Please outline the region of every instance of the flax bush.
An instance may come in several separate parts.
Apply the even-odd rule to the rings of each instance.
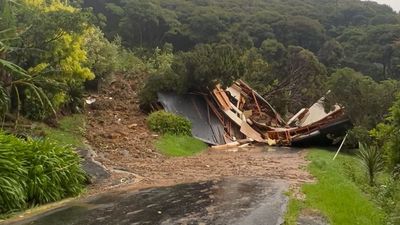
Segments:
[[[27,171],[22,164],[26,163],[21,160],[20,150],[22,147],[22,142],[17,138],[12,136],[8,136],[0,133],[0,213],[8,212],[14,209],[19,209],[24,207],[27,194],[26,193],[26,185]]]
[[[48,140],[31,139],[25,140],[20,139],[13,136],[0,133],[0,213],[7,213],[13,211],[22,209],[29,206],[47,203],[56,201],[66,197],[74,196],[82,192],[86,180],[84,172],[80,166],[80,158],[69,146],[60,146]]]

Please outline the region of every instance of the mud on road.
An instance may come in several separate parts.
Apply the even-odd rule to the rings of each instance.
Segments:
[[[122,186],[128,187],[133,189],[146,187],[174,185],[180,183],[186,183],[212,180],[224,177],[258,177],[270,179],[281,179],[287,181],[291,186],[295,187],[302,183],[312,181],[311,176],[303,169],[307,164],[305,157],[305,151],[281,148],[254,147],[241,149],[219,150],[208,150],[196,156],[180,158],[170,158],[159,154],[153,145],[157,135],[148,130],[145,121],[146,115],[139,110],[138,97],[139,81],[134,79],[125,79],[121,76],[117,76],[115,81],[98,93],[91,96],[97,101],[87,107],[87,115],[88,121],[86,138],[96,154],[95,159],[100,162],[110,170],[112,177],[99,184],[95,184],[88,193],[96,193]]]

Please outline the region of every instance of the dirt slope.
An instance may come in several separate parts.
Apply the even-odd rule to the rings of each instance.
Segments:
[[[275,149],[271,152],[265,147],[235,149],[227,151],[215,150],[208,150],[197,156],[181,158],[169,158],[160,154],[155,150],[153,145],[156,135],[147,129],[145,122],[146,116],[139,110],[137,94],[138,86],[137,81],[127,80],[121,76],[117,76],[114,82],[96,95],[92,95],[97,101],[87,107],[88,124],[87,129],[87,140],[97,154],[96,159],[107,167],[112,173],[111,178],[103,183],[92,188],[92,193],[121,186],[128,186],[132,188],[171,185],[178,183],[199,181],[231,176],[260,177],[283,179],[295,186],[300,183],[311,181],[310,175],[302,169],[307,163],[304,158],[305,152],[285,149]]]

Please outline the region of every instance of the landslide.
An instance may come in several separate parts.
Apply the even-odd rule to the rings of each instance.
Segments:
[[[175,184],[209,180],[232,176],[239,177],[263,177],[269,179],[283,179],[295,186],[313,179],[303,168],[309,163],[305,159],[305,151],[293,151],[286,149],[270,149],[266,147],[254,147],[243,149],[231,149],[226,151],[209,149],[198,155],[187,157],[170,158],[160,154],[153,145],[158,136],[146,127],[146,116],[139,108],[138,92],[140,83],[139,79],[127,79],[122,75],[117,75],[111,84],[104,87],[96,94],[89,96],[97,101],[87,106],[86,112],[87,120],[86,138],[95,153],[95,159],[104,165],[111,172],[111,177],[105,181],[92,187],[89,192],[96,193],[121,186],[129,188],[138,188],[171,185]]]
[[[95,102],[87,106],[86,112],[87,118],[87,133],[86,137],[91,146],[94,148],[98,156],[99,161],[103,162],[107,166],[118,166],[124,163],[128,163],[137,158],[152,158],[163,157],[159,153],[155,151],[153,144],[157,135],[151,132],[146,125],[146,116],[139,108],[138,92],[140,80],[136,79],[127,79],[122,75],[116,75],[115,79],[109,85],[105,86],[96,94],[92,94],[91,98],[95,98]]]

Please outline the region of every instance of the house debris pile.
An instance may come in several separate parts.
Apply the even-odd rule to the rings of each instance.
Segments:
[[[325,113],[324,102],[324,98],[321,99],[311,107],[302,109],[286,122],[266,100],[243,81],[238,80],[231,86],[225,89],[218,85],[208,94],[192,93],[181,95],[171,92],[162,92],[158,93],[158,103],[153,105],[154,108],[161,109],[186,117],[192,122],[192,132],[193,136],[211,145],[222,146],[235,146],[254,141],[260,143],[265,143],[271,145],[282,145],[287,146],[303,144],[318,140],[327,139],[327,135],[339,136],[344,134],[351,124],[343,109],[336,104],[331,111]]]

